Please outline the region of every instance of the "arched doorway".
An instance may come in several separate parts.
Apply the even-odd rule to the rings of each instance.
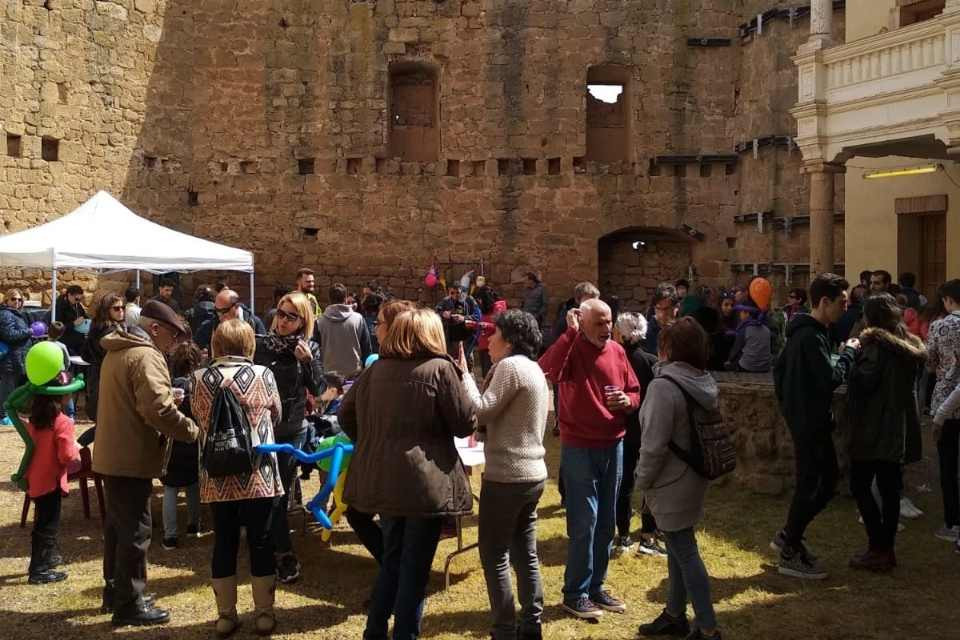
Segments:
[[[603,237],[598,241],[599,263],[598,284],[604,298],[617,296],[621,310],[644,311],[656,286],[665,281],[673,282],[679,278],[686,277],[691,263],[690,241],[680,232],[666,229],[637,227],[619,230]]]

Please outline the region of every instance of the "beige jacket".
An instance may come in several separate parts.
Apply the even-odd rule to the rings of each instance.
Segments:
[[[100,374],[96,440],[94,446],[93,471],[106,475],[137,478],[154,478],[160,476],[164,458],[164,436],[186,442],[196,441],[198,426],[178,410],[173,399],[171,381],[164,356],[142,329],[136,327],[126,331],[120,329],[104,337],[100,344],[106,352]]]

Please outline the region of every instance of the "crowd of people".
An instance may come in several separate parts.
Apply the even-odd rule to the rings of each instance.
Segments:
[[[703,515],[709,477],[692,460],[703,454],[702,425],[719,411],[719,393],[712,371],[773,372],[777,400],[792,437],[796,456],[796,485],[783,528],[772,537],[780,574],[818,580],[828,575],[806,542],[806,530],[833,497],[839,477],[832,410],[835,389],[847,383],[851,433],[851,488],[867,531],[868,547],[850,560],[851,567],[886,572],[896,567],[895,542],[903,495],[903,466],[920,459],[920,408],[929,405],[938,442],[945,523],[936,536],[956,543],[960,532],[960,279],[945,283],[934,302],[922,298],[910,273],[894,285],[886,271],[866,272],[853,290],[841,276],[820,273],[807,289],[793,289],[778,310],[751,295],[752,287],[692,289],[685,279],[655,287],[647,312],[621,311],[590,282],[578,283],[547,332],[547,294],[537,274],[529,273],[521,308],[512,310],[488,283],[450,287],[435,309],[393,298],[373,282],[357,296],[337,282],[327,290],[328,307],[321,309],[313,271],[301,268],[294,289],[278,288],[264,324],[227,285],[197,287],[191,307],[181,310],[172,283],[162,281],[156,297],[142,304],[138,289],[101,295],[89,320],[81,288],[71,285],[56,302],[57,320],[38,336],[22,312],[23,294],[11,289],[0,309],[0,401],[24,380],[24,357],[34,340],[51,339],[82,360],[87,383],[84,408],[95,427],[81,435],[79,445],[93,444],[93,470],[105,479],[103,606],[117,626],[163,624],[170,616],[146,591],[146,566],[152,531],[150,504],[155,477],[164,484],[163,548],[177,547],[176,498],[181,489],[188,496],[188,536],[201,528],[201,503],[209,506],[214,534],[211,569],[218,638],[230,637],[239,626],[237,561],[243,528],[249,553],[255,632],[268,636],[276,626],[275,585],[295,583],[303,570],[290,535],[288,508],[298,488],[296,458],[284,453],[262,453],[238,465],[220,463],[225,433],[241,433],[253,445],[283,443],[308,451],[320,434],[343,433],[355,446],[344,494],[347,521],[380,568],[369,602],[364,639],[385,639],[393,617],[393,638],[418,638],[432,563],[447,520],[473,511],[473,493],[454,440],[471,436],[483,441],[486,461],[479,502],[479,550],[489,598],[493,639],[532,640],[542,637],[543,590],[537,548],[537,508],[548,477],[544,441],[551,401],[561,448],[559,476],[568,538],[561,606],[571,615],[586,620],[626,611],[628,604],[606,585],[610,560],[627,552],[666,559],[669,585],[663,613],[638,629],[642,636],[721,638],[695,531]],[[40,395],[29,411],[29,429],[38,452],[29,472],[29,494],[37,503],[29,581],[38,585],[67,578],[55,541],[67,471],[77,460],[70,398]],[[642,492],[639,532],[632,531],[634,492]],[[510,567],[516,574],[520,612],[518,620]]]

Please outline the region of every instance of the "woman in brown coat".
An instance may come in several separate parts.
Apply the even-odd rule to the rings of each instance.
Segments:
[[[395,319],[381,345],[380,359],[364,372],[345,397],[339,413],[340,425],[356,445],[345,489],[345,502],[363,513],[379,513],[384,539],[384,555],[368,612],[364,639],[387,639],[388,619],[394,615],[394,638],[418,638],[429,573],[440,536],[442,517],[469,513],[473,507],[470,486],[454,444],[454,437],[466,437],[476,429],[476,418],[472,404],[461,381],[462,373],[447,355],[441,318],[428,309],[403,312]]]

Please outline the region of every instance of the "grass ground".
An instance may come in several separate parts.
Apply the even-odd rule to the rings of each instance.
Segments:
[[[916,492],[917,485],[937,486],[928,462],[911,472],[907,488],[928,515],[909,524],[897,543],[900,567],[893,576],[864,575],[845,568],[848,557],[866,542],[851,499],[839,496],[810,530],[809,540],[833,575],[826,582],[810,584],[777,575],[767,543],[782,522],[787,500],[755,496],[732,487],[710,489],[706,520],[698,537],[712,581],[713,596],[725,638],[837,640],[960,637],[956,595],[960,590],[960,555],[931,535],[941,519],[938,492]],[[99,521],[84,519],[77,490],[65,501],[60,540],[71,578],[58,584],[39,587],[26,584],[30,528],[18,528],[23,495],[8,482],[23,449],[12,429],[0,432],[0,516],[0,639],[98,638],[112,632],[108,616],[99,613],[101,544]],[[318,533],[296,534],[294,540],[304,566],[304,576],[297,584],[277,589],[278,638],[344,639],[360,638],[365,618],[363,608],[377,569],[348,529],[335,532],[331,545],[322,544]],[[655,616],[662,607],[666,584],[666,561],[630,556],[613,561],[607,585],[629,603],[627,615],[608,615],[598,624],[581,623],[564,616],[558,607],[566,548],[564,517],[553,477],[540,505],[539,539],[546,594],[545,638],[610,640],[634,638],[638,624]],[[119,637],[151,639],[192,639],[213,637],[214,604],[208,581],[212,536],[188,540],[173,552],[160,548],[157,528],[150,553],[149,588],[173,614],[170,626],[116,631]],[[488,613],[485,586],[476,551],[455,560],[452,588],[443,591],[442,558],[454,548],[453,540],[445,540],[438,551],[423,628],[424,639],[487,638]],[[248,585],[240,594],[240,614],[253,608]],[[551,469],[555,473],[558,444],[549,437]],[[476,520],[470,519],[466,533],[468,541],[476,540]],[[254,637],[248,622],[237,637]],[[155,526],[159,526],[159,498],[154,502]],[[246,562],[241,557],[240,576],[247,575]],[[316,488],[315,481],[306,488],[308,496]],[[186,517],[181,504],[181,528]]]

